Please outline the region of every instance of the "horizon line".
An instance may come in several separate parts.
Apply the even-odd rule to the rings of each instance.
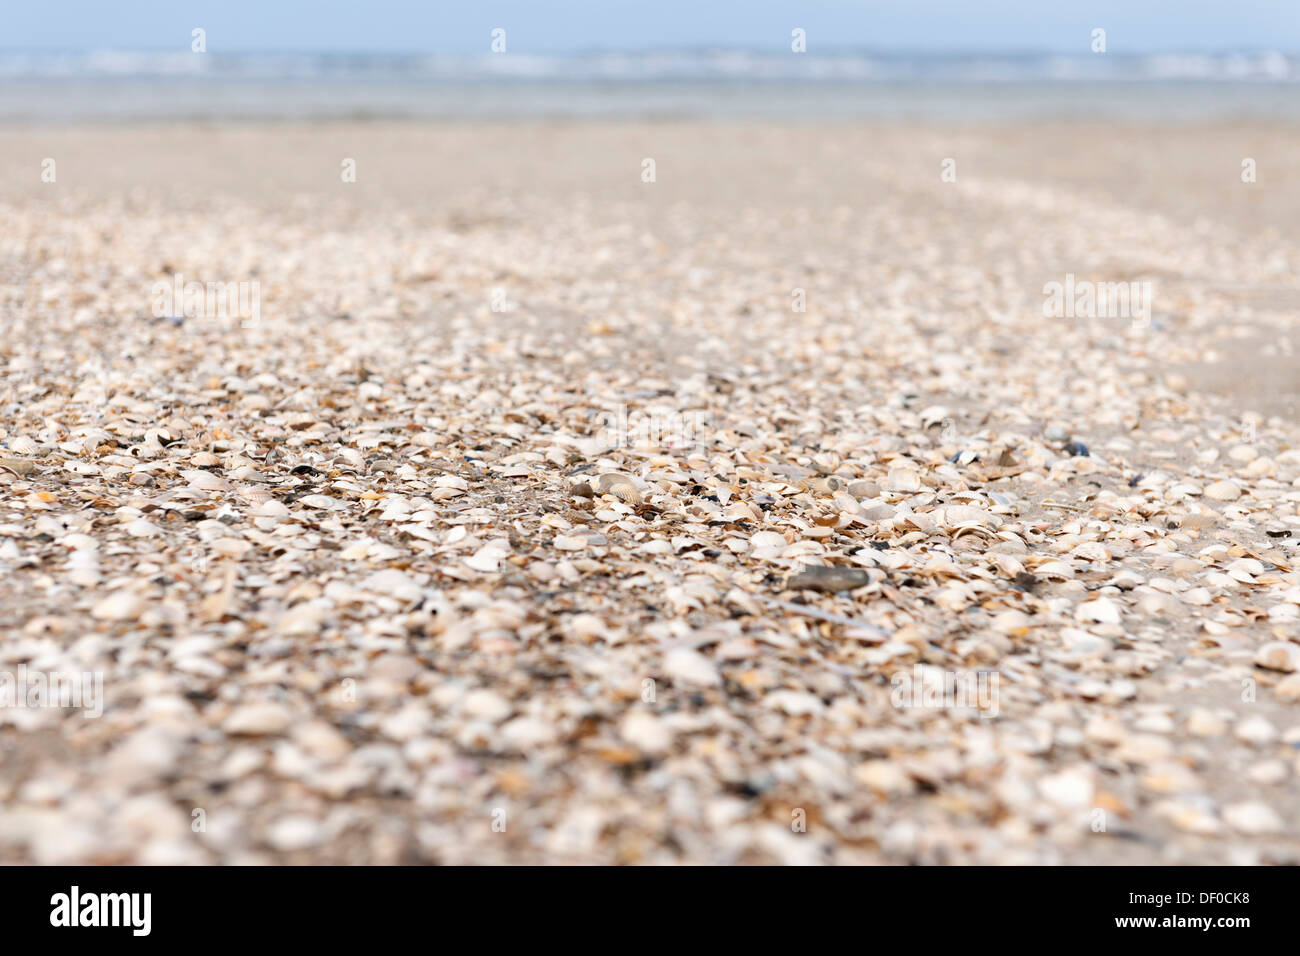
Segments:
[[[993,57],[1062,56],[1118,58],[1148,56],[1219,56],[1279,54],[1285,56],[1300,56],[1300,50],[1266,46],[1178,47],[1125,50],[1109,50],[1104,53],[1094,53],[1086,49],[1007,47],[1003,48],[921,47],[818,46],[796,55],[783,46],[731,46],[723,44],[691,44],[676,46],[552,48],[514,49],[504,55],[485,50],[458,50],[378,48],[368,49],[333,47],[307,48],[233,48],[192,55],[237,56],[311,56],[426,58],[433,56],[503,56],[516,55],[562,57],[612,55],[650,55],[672,53],[739,53],[769,55],[795,55],[808,57],[849,55],[955,57],[987,56]],[[136,54],[155,53],[191,54],[187,46],[118,46],[34,47],[8,46],[0,41],[0,54],[53,55],[118,53]]]

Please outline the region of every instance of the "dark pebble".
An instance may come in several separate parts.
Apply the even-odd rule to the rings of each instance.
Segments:
[[[804,589],[828,593],[851,590],[868,585],[871,579],[867,571],[859,568],[831,567],[814,566],[805,569],[792,576],[786,583],[786,588],[794,590]]]

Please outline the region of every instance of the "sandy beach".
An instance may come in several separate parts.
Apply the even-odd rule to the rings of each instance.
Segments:
[[[0,611],[0,690],[55,673],[86,675],[87,706],[0,706],[0,861],[27,863],[1300,863],[1300,383],[1292,342],[1300,295],[1300,126],[1283,122],[1075,123],[537,119],[511,122],[199,122],[0,125]],[[1047,285],[1131,290],[1123,307],[1044,314]]]

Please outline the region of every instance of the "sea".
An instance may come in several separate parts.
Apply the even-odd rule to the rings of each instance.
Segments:
[[[853,51],[811,54],[710,49],[544,55],[517,53],[470,55],[297,53],[257,54],[126,51],[0,52],[0,122],[39,123],[247,119],[438,119],[775,117],[784,119],[993,120],[1097,120],[1173,123],[1217,119],[1300,121],[1300,55],[1275,50],[1147,55],[1010,53],[994,55],[905,54]]]

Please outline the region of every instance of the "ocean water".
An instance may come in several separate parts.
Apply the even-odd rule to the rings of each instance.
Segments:
[[[968,56],[761,53],[719,50],[543,56],[520,54],[468,56],[297,54],[269,55],[107,52],[53,54],[0,53],[0,122],[61,122],[184,119],[362,118],[679,117],[885,118],[890,119],[1096,119],[1191,121],[1204,118],[1272,118],[1300,122],[1300,56],[1271,52],[1138,56],[1110,54],[1075,56],[1028,55]]]

